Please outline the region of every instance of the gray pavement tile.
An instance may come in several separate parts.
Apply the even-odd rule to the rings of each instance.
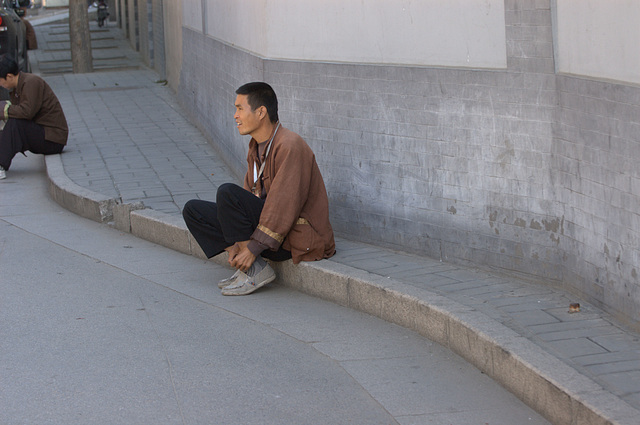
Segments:
[[[640,392],[634,392],[636,393],[627,394],[622,397],[626,402],[633,406],[640,406]]]
[[[534,333],[540,335],[551,332],[566,331],[568,330],[585,329],[596,327],[606,326],[611,323],[607,321],[602,319],[590,319],[592,320],[577,321],[565,322],[561,322],[550,324],[531,325],[530,330]]]
[[[614,393],[621,396],[640,393],[640,371],[633,371],[631,372],[618,372],[599,376],[598,378],[609,385],[609,387],[613,389]]]
[[[557,324],[559,320],[545,312],[541,310],[526,310],[528,311],[516,312],[512,312],[511,315],[514,319],[524,326],[528,327],[536,325],[540,325]]]
[[[560,320],[565,321],[580,321],[596,319],[602,317],[601,312],[597,311],[585,304],[581,302],[581,308],[580,312],[572,313],[569,312],[569,306],[571,302],[568,298],[564,298],[564,303],[561,307],[553,308],[548,308],[544,310],[553,315]]]
[[[600,354],[608,352],[604,348],[587,338],[573,338],[571,339],[548,342],[548,345],[555,350],[570,358],[592,354]]]
[[[86,176],[90,178],[83,180],[86,181],[86,186],[87,187],[95,192],[100,193],[107,195],[115,194],[119,197],[120,195],[113,182],[112,178],[105,176],[104,177],[98,176]],[[107,190],[110,192],[101,192],[101,190]]]
[[[470,280],[460,281],[456,279],[452,276],[444,276],[440,273],[435,273],[433,277],[438,276],[454,279],[455,283],[443,285],[438,285],[437,288],[444,292],[453,292],[457,293],[458,291],[470,289],[476,289],[480,287],[484,287],[485,285],[476,281]]]
[[[627,333],[622,331],[622,329],[618,328],[620,332],[607,335],[592,335],[591,339],[608,350],[614,352],[623,351],[621,352],[637,350],[639,360],[640,358],[639,341],[637,335]]]
[[[405,276],[402,280],[410,285],[422,288],[439,288],[448,285],[457,283],[458,281],[450,278],[438,275],[434,273],[429,273],[425,274],[417,274],[414,276]]]
[[[165,184],[158,180],[158,174],[152,169],[147,170],[143,170],[141,173],[135,172],[136,180],[143,188],[147,189],[164,188]]]
[[[338,253],[336,258],[345,261],[353,261],[366,260],[377,256],[378,252],[372,248],[366,247],[358,249],[351,249],[346,246],[342,247],[341,245],[342,250]],[[387,263],[392,267],[395,263]]]
[[[370,244],[359,242],[354,241],[337,236],[336,240],[340,241],[345,247],[347,249],[370,249],[374,250],[376,247]]]
[[[501,283],[492,283],[489,281],[485,280],[480,282],[485,284],[474,288],[464,289],[456,291],[457,294],[467,296],[473,298],[478,298],[484,300],[495,298],[499,298],[503,296],[505,291],[513,287],[511,284]]]
[[[145,198],[143,202],[146,207],[159,211],[172,214],[177,214],[179,211],[178,205],[176,204],[171,196],[162,197]]]
[[[189,198],[190,195],[181,195],[177,197],[176,198],[176,203],[178,199],[183,199],[190,198],[188,199],[186,200],[193,199],[199,199],[204,200],[215,201],[216,197],[216,192],[217,191],[213,190],[209,192],[200,192],[193,194],[193,197]],[[181,205],[183,204],[178,204]]]
[[[411,266],[407,267],[404,271],[395,271],[393,274],[394,278],[396,278],[400,280],[413,278],[417,276],[425,276],[434,275],[436,271],[424,267],[420,265],[416,265],[416,267]],[[450,280],[453,281],[453,279]]]
[[[124,182],[119,182],[117,185],[118,189],[127,191],[134,190],[141,190],[141,189],[144,185],[137,181],[129,181],[125,180]]]
[[[454,271],[460,268],[455,265],[437,261],[425,261],[424,268],[427,271],[431,273],[437,273]],[[456,278],[451,276],[446,276],[456,280]]]
[[[143,197],[141,198],[155,198],[163,196],[171,196],[170,192],[165,189],[164,187],[150,188],[146,186],[142,187],[143,193]]]
[[[483,279],[489,276],[484,272],[480,272],[475,270],[458,268],[459,269],[437,272],[443,276],[452,278],[461,282],[475,281]]]
[[[595,375],[600,375],[623,372],[640,372],[640,360],[630,360],[626,361],[616,362],[611,362],[603,364],[594,365],[586,367],[589,372]],[[640,392],[640,385],[638,388],[638,392]]]
[[[595,337],[603,335],[614,335],[623,332],[618,328],[612,325],[606,326],[593,327],[578,329],[554,332],[550,332],[537,335],[540,339],[547,342],[552,341],[569,339],[573,338],[590,337],[598,342]],[[611,351],[615,351],[608,348],[608,347],[604,347]],[[599,343],[599,345],[604,346],[604,345]]]
[[[506,326],[510,327],[514,330],[519,329],[515,323],[514,325],[512,318],[502,313],[498,310],[489,305],[486,301],[465,297],[455,297],[454,300],[466,306],[474,308],[477,312],[478,310],[488,317]]]
[[[554,308],[557,304],[555,299],[552,300],[544,293],[532,295],[528,294],[523,294],[521,290],[517,293],[513,292],[506,293],[503,298],[497,299],[492,299],[491,303],[494,307],[499,308],[506,313],[528,310],[534,310],[550,308]]]
[[[187,194],[178,194],[180,195],[173,194],[173,199],[175,204],[180,208],[182,208],[186,202],[192,199],[196,199],[198,194],[193,194],[189,193]],[[210,200],[215,201],[215,193],[212,193],[213,196],[205,197],[204,197],[204,200]],[[197,198],[199,199],[203,199],[203,198]]]
[[[634,350],[629,351],[619,352],[612,352],[597,354],[577,356],[573,357],[573,361],[583,366],[587,366],[600,365],[610,363],[629,361],[635,361],[640,363],[640,351]]]
[[[402,278],[403,276],[412,275],[418,272],[423,270],[423,266],[419,264],[404,264],[400,265],[394,264],[389,267],[377,270],[377,273],[384,275],[390,276],[396,278]]]
[[[213,186],[211,182],[207,181],[205,181],[201,182],[191,183],[190,186],[192,192],[205,192],[211,190]]]
[[[132,189],[125,189],[118,187],[118,190],[122,197],[125,202],[128,201],[132,201],[145,198],[145,192],[144,190],[140,188],[136,190]]]
[[[392,266],[392,263],[385,262],[376,258],[366,258],[359,260],[351,260],[350,265],[357,268],[369,271],[376,273],[377,270]]]
[[[404,265],[410,265],[419,264],[425,267],[431,264],[437,263],[434,260],[418,256],[411,255],[394,252],[386,253],[382,252],[378,252],[379,258],[392,262],[397,265],[403,266]]]

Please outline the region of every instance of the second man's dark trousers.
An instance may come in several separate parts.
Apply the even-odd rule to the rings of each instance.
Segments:
[[[45,140],[45,135],[44,128],[40,125],[28,120],[10,118],[6,123],[0,137],[0,164],[5,170],[9,170],[12,160],[17,153],[23,153],[28,150],[33,153],[46,155],[53,154],[57,154],[62,152],[64,145]]]
[[[219,187],[216,197],[216,202],[205,201],[196,199],[188,201],[184,206],[183,215],[186,225],[208,258],[214,257],[222,252],[228,247],[238,242],[249,240],[254,231],[258,227],[261,212],[264,205],[264,201],[238,185],[226,183]],[[277,251],[264,250],[260,256],[275,261],[281,261],[291,258],[290,252],[281,248]]]

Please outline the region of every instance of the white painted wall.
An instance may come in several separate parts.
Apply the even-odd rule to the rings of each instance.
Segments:
[[[202,5],[202,0],[182,0],[183,25],[189,28],[199,32],[203,32]]]
[[[312,61],[466,67],[475,68],[506,68],[506,50],[504,16],[504,0],[245,0],[202,0],[206,2],[207,35],[266,58]],[[185,25],[201,31],[201,0],[196,0],[183,0]]]
[[[506,50],[503,0],[201,0],[182,0],[185,26],[264,58],[292,60],[476,68],[506,68]],[[640,50],[637,46],[640,40],[640,0],[552,0],[555,20],[555,57],[557,70],[561,73],[640,84]],[[206,32],[203,26],[203,10],[205,10]]]
[[[42,2],[42,6],[51,8],[58,7],[68,7],[69,5],[69,1],[67,0],[43,0]]]
[[[556,65],[558,72],[598,78],[610,79],[640,84],[640,0],[555,0],[556,32]]]

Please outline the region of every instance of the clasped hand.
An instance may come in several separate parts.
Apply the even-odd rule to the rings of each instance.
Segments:
[[[236,243],[227,249],[229,256],[228,263],[234,268],[243,272],[246,272],[253,264],[256,258],[256,256],[247,248],[249,241],[242,241]]]

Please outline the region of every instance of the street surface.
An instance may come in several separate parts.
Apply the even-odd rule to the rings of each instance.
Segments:
[[[0,183],[0,424],[347,424],[506,424],[542,424],[546,421],[499,385],[450,351],[410,331],[385,321],[273,284],[248,297],[221,297],[215,281],[232,273],[222,266],[164,248],[70,213],[49,200],[42,156],[15,157],[10,176]]]

